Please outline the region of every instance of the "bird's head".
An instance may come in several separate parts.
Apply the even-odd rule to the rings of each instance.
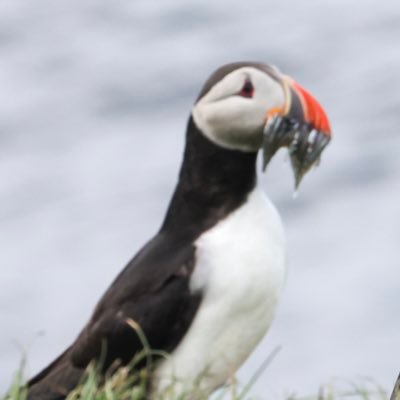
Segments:
[[[206,137],[219,146],[229,149],[247,152],[256,152],[262,148],[264,159],[264,169],[277,150],[282,147],[288,148],[297,187],[305,174],[320,158],[322,151],[330,141],[331,133],[328,119],[323,109],[314,97],[291,78],[279,72],[276,68],[265,64],[245,62],[225,65],[213,73],[204,86],[193,108],[192,115],[197,126]]]

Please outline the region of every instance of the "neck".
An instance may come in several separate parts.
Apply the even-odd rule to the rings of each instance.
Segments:
[[[167,212],[164,222],[160,232],[171,231],[192,240],[214,225],[245,202],[248,194],[252,191],[256,183],[256,159],[257,153],[248,153],[221,148],[205,137],[196,126],[191,116],[187,125],[186,145],[178,182]]]

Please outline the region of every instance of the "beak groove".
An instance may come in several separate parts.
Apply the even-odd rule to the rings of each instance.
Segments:
[[[273,115],[269,114],[264,128],[263,139],[263,170],[264,172],[268,164],[277,151],[282,147],[288,148],[295,181],[295,188],[297,189],[304,176],[312,166],[319,162],[322,152],[328,144],[331,138],[331,131],[328,119],[322,107],[314,97],[289,77],[283,77],[283,84],[285,88],[286,98],[286,112]]]

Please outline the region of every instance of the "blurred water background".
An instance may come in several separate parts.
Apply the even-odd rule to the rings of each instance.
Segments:
[[[0,0],[0,393],[5,390],[21,360],[22,352],[27,352],[29,375],[41,369],[73,340],[101,294],[128,260],[159,226],[175,183],[182,152],[186,120],[199,89],[211,71],[223,63],[240,60],[256,60],[274,63],[314,93],[329,113],[335,136],[318,169],[306,177],[297,200],[292,199],[293,184],[290,168],[283,154],[279,154],[261,180],[266,191],[276,204],[285,222],[289,249],[289,272],[286,288],[271,331],[239,373],[240,380],[245,383],[273,349],[280,344],[283,349],[252,390],[260,398],[282,398],[283,394],[315,392],[320,384],[335,378],[354,379],[371,376],[389,390],[400,368],[400,281],[399,276],[400,210],[400,1],[392,0],[227,1],[172,0],[167,2],[107,0]]]

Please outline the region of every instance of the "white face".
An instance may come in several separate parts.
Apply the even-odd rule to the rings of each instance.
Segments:
[[[262,133],[266,120],[266,114],[271,109],[284,107],[285,99],[284,89],[282,85],[266,73],[253,67],[243,67],[231,72],[213,86],[194,106],[192,113],[195,123],[205,136],[218,145],[226,148],[248,152],[257,151],[262,143]],[[252,84],[253,92],[251,97],[246,97],[241,94],[246,82]]]

